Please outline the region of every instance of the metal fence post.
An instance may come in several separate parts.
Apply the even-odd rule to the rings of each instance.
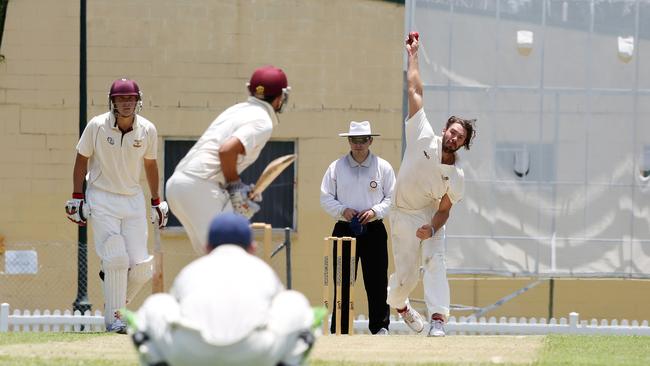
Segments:
[[[291,228],[285,226],[285,244],[286,266],[287,286],[287,290],[292,288],[291,261]]]
[[[87,108],[86,60],[86,0],[80,0],[80,45],[79,78],[79,90],[80,94],[79,107],[79,137],[83,132],[86,126]],[[82,313],[91,309],[91,305],[88,301],[87,294],[87,227],[78,227],[78,241],[77,288],[77,296],[73,304],[73,309],[78,310]],[[84,193],[85,191],[85,182],[84,184]]]

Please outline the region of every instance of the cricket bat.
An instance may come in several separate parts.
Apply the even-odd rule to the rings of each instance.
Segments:
[[[163,260],[163,255],[161,243],[160,229],[156,223],[152,226],[154,226],[154,263],[153,271],[152,288],[152,293],[159,293],[164,292]]]
[[[296,158],[296,154],[289,154],[277,158],[270,162],[264,170],[258,179],[253,189],[249,195],[253,196],[260,194],[283,172],[286,168],[294,162]]]

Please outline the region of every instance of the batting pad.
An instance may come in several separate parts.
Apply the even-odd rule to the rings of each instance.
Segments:
[[[104,275],[105,312],[104,315],[106,324],[108,325],[114,322],[115,318],[114,314],[116,310],[126,306],[127,275],[129,264],[129,260],[123,237],[118,235],[113,235],[108,238],[101,249],[102,257],[102,264]]]
[[[126,304],[130,303],[140,291],[145,284],[152,278],[153,274],[153,256],[149,256],[146,260],[142,262],[131,267],[128,271],[127,281]]]

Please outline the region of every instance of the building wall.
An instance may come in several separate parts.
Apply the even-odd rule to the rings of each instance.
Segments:
[[[160,136],[159,163],[162,172],[163,142],[166,138],[197,138],[221,111],[246,97],[245,84],[255,68],[269,63],[284,68],[293,90],[288,107],[272,137],[297,141],[297,230],[293,235],[293,286],[307,293],[315,304],[320,301],[322,272],[313,270],[315,263],[322,263],[323,237],[329,234],[334,221],[321,211],[318,198],[321,178],[328,164],[348,150],[347,142],[336,134],[347,130],[350,120],[370,120],[381,135],[372,149],[398,167],[401,146],[402,60],[403,5],[372,0],[350,1],[174,1],[87,1],[88,119],[107,110],[107,90],[114,79],[125,76],[136,79],[144,93],[143,115],[155,123]],[[9,286],[2,286],[2,300],[22,308],[68,308],[76,294],[76,226],[66,220],[62,206],[71,193],[71,176],[78,131],[79,2],[18,1],[9,3],[2,50],[7,59],[0,66],[0,156],[0,205],[0,232],[5,238],[7,249],[36,249],[39,255],[39,275],[7,275]],[[167,288],[181,267],[195,257],[185,234],[174,231],[163,235]],[[89,231],[89,300],[101,309],[102,299],[91,227]],[[51,287],[60,287],[59,294],[39,295]],[[280,242],[283,233],[276,233],[274,240]],[[284,275],[282,263],[274,265]]]
[[[136,79],[144,93],[144,116],[155,123],[160,135],[159,164],[163,164],[163,141],[167,138],[196,138],[223,109],[246,98],[245,84],[254,68],[271,63],[286,70],[293,90],[290,104],[272,138],[297,140],[297,229],[293,234],[293,285],[317,305],[322,301],[322,259],[323,237],[329,234],[334,222],[319,207],[319,185],[328,163],[347,152],[348,144],[336,134],[347,130],[349,120],[370,120],[380,136],[371,148],[398,169],[401,151],[402,83],[404,5],[374,0],[351,0],[171,1],[88,1],[88,119],[107,110],[107,90],[114,79],[125,76]],[[0,300],[20,309],[69,308],[76,295],[76,226],[66,221],[62,205],[70,197],[72,168],[78,132],[79,5],[77,1],[22,0],[9,2],[1,52],[7,57],[0,65],[0,229],[7,250],[32,249],[38,252],[39,270],[37,275],[0,275]],[[584,282],[564,281],[556,286],[558,312],[583,311],[598,317],[615,316],[650,319],[647,309],[637,306],[596,306],[592,292],[582,293]],[[452,302],[483,306],[516,289],[520,282],[497,280],[452,280]],[[163,234],[166,288],[170,287],[176,273],[195,256],[184,233],[174,231]],[[545,316],[545,292],[539,287],[493,314]],[[597,282],[598,293],[613,291],[628,304],[637,303],[632,294],[647,288],[647,282]],[[89,239],[89,301],[100,310],[103,302],[94,247]],[[356,294],[359,313],[366,309],[363,287],[359,281]],[[141,303],[148,289],[131,306],[135,308]],[[273,241],[280,241],[283,234],[276,232]],[[273,263],[283,277],[281,264]],[[422,297],[419,287],[413,297]]]

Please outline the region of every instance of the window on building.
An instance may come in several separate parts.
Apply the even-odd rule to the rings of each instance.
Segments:
[[[554,145],[550,144],[519,143],[503,142],[497,144],[495,148],[495,161],[496,175],[497,179],[502,180],[541,181],[555,181],[555,156]]]
[[[2,49],[1,45],[2,45],[3,34],[8,4],[8,0],[0,0],[0,50]],[[4,60],[4,55],[0,54],[0,62]]]
[[[295,164],[289,167],[276,178],[264,192],[260,211],[252,218],[250,222],[261,222],[270,224],[275,228],[289,227],[295,229],[294,209],[295,205]],[[274,159],[283,155],[295,153],[295,141],[269,141],[262,150],[258,159],[241,174],[242,181],[248,184],[255,183],[266,166]],[[165,140],[164,147],[164,178],[165,182],[171,177],[176,166],[197,140]],[[182,227],[171,211],[169,220],[168,227]]]
[[[650,145],[646,146],[644,146],[644,147],[640,163],[640,174],[641,178],[646,178],[650,177]]]

